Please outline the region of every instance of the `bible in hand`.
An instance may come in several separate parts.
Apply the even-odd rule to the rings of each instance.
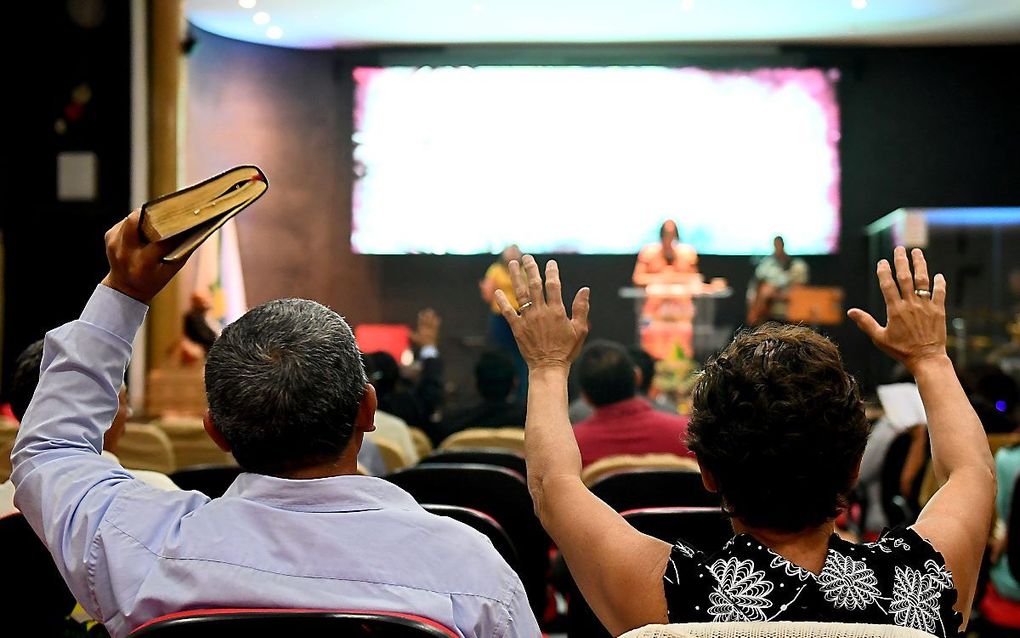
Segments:
[[[152,243],[187,234],[178,246],[162,259],[166,262],[175,262],[188,255],[225,223],[264,194],[268,188],[268,182],[264,173],[255,166],[246,165],[236,167],[201,182],[145,203],[141,209],[139,228],[144,238]]]

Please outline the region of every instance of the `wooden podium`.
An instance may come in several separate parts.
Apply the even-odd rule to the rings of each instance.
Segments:
[[[802,323],[810,325],[838,325],[844,320],[843,306],[844,293],[843,288],[818,286],[794,286],[789,289],[787,303],[787,321],[794,323]]]

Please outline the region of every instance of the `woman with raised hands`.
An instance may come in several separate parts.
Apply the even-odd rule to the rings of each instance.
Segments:
[[[992,512],[995,487],[993,462],[981,424],[962,390],[946,351],[945,280],[940,274],[930,280],[923,252],[912,251],[913,271],[905,249],[897,247],[893,262],[879,261],[877,273],[888,316],[884,327],[864,310],[851,309],[847,315],[884,352],[906,366],[916,379],[928,418],[934,468],[943,485],[910,527],[887,530],[877,543],[854,545],[834,534],[834,519],[847,505],[847,497],[855,483],[868,429],[858,385],[844,368],[836,345],[807,328],[769,324],[740,334],[706,365],[695,387],[688,445],[698,456],[705,487],[720,494],[736,535],[722,547],[693,549],[680,539],[673,545],[640,533],[586,489],[580,478],[581,460],[567,415],[568,372],[588,333],[589,288],[580,289],[567,316],[556,261],[546,263],[544,285],[538,264],[528,255],[510,265],[519,312],[499,292],[496,297],[528,364],[530,380],[525,448],[529,486],[538,517],[562,552],[580,590],[600,620],[614,635],[652,623],[726,621],[802,621],[895,624],[942,636],[955,636],[967,622]]]

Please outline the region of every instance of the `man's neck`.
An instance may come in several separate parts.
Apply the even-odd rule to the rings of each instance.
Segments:
[[[358,475],[357,456],[361,446],[359,441],[358,445],[349,445],[340,458],[335,461],[307,467],[280,474],[280,478],[301,480],[306,479],[315,479],[354,475]]]
[[[732,523],[735,532],[749,534],[772,550],[792,563],[819,575],[824,567],[830,538],[834,531],[834,522],[828,521],[821,525],[794,532],[790,532],[753,527],[745,524],[738,518],[733,518]]]

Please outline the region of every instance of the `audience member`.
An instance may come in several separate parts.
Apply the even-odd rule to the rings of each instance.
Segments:
[[[514,427],[523,429],[526,413],[525,406],[516,400],[515,390],[517,385],[515,366],[510,356],[501,351],[490,351],[482,354],[476,363],[474,369],[476,389],[481,399],[470,407],[448,414],[441,424],[436,426],[433,442],[438,445],[441,441],[455,433],[466,429],[479,427],[486,428]]]
[[[638,395],[646,399],[651,407],[658,411],[674,415],[678,415],[678,407],[664,394],[651,395],[656,372],[655,367],[656,359],[640,346],[633,346],[627,350],[639,373],[639,380],[637,390]],[[571,423],[576,424],[594,415],[594,409],[582,396],[578,396],[569,402],[568,412]]]
[[[991,627],[981,633],[982,638],[987,634],[994,636],[1015,636],[1020,622],[1020,582],[1010,568],[1008,538],[1009,530],[1008,523],[1010,519],[1015,487],[1020,476],[1020,445],[1000,448],[995,456],[997,484],[996,503],[996,513],[997,521],[991,540],[991,566],[987,591],[981,603],[981,609]],[[994,620],[1014,618],[1013,626],[1000,628]],[[1012,548],[1012,551],[1020,551],[1020,548]]]
[[[834,519],[846,506],[869,431],[859,390],[832,342],[804,327],[772,324],[740,333],[724,351],[708,362],[694,389],[689,442],[697,456],[706,488],[720,493],[737,536],[707,555],[679,541],[672,545],[640,533],[588,491],[580,479],[582,458],[567,418],[567,380],[571,363],[588,333],[589,290],[583,287],[575,296],[571,318],[563,308],[557,263],[547,263],[545,287],[535,259],[524,256],[525,279],[516,263],[510,264],[517,298],[532,304],[518,315],[501,294],[496,297],[532,370],[525,444],[529,484],[538,516],[563,554],[583,596],[613,635],[651,623],[705,621],[782,621],[865,622],[906,626],[938,636],[955,636],[967,623],[993,510],[995,470],[983,429],[955,374],[946,351],[945,279],[939,274],[930,282],[924,255],[915,249],[913,274],[904,248],[895,250],[896,278],[886,259],[878,263],[878,277],[889,320],[884,327],[865,311],[853,308],[848,314],[881,350],[903,363],[915,378],[926,410],[936,472],[945,482],[911,526],[887,531],[877,543],[853,546],[834,533]]]
[[[385,480],[356,475],[356,458],[365,432],[371,431],[377,396],[368,383],[351,330],[338,314],[315,302],[290,298],[260,305],[226,328],[210,350],[205,375],[209,405],[205,429],[245,470],[221,498],[211,500],[198,492],[161,492],[148,486],[98,454],[103,433],[116,411],[117,390],[149,302],[184,264],[160,261],[171,247],[160,243],[140,245],[137,210],[106,234],[110,272],[92,295],[80,318],[47,334],[39,386],[21,426],[12,457],[16,504],[47,545],[75,597],[117,638],[159,615],[189,609],[227,607],[366,609],[420,614],[457,630],[464,637],[540,635],[519,579],[484,536],[453,520],[426,513],[407,493]]]
[[[39,381],[45,340],[40,339],[27,347],[16,359],[15,368],[11,381],[11,408],[14,415],[19,421],[23,419]],[[118,394],[118,408],[107,431],[103,437],[102,456],[119,465],[119,460],[115,454],[118,444],[126,429],[127,420],[131,417],[131,409],[127,401],[126,389],[122,384]],[[160,490],[176,490],[180,488],[166,475],[155,471],[131,469],[127,471],[134,477]],[[15,491],[13,481],[8,481],[0,485],[0,516],[17,511],[14,502]]]
[[[682,456],[692,455],[685,444],[688,418],[655,411],[647,399],[636,395],[641,374],[623,346],[607,341],[599,341],[588,346],[578,360],[578,378],[585,401],[594,406],[594,414],[574,426],[574,432],[584,467],[607,456],[627,454],[670,453]]]

